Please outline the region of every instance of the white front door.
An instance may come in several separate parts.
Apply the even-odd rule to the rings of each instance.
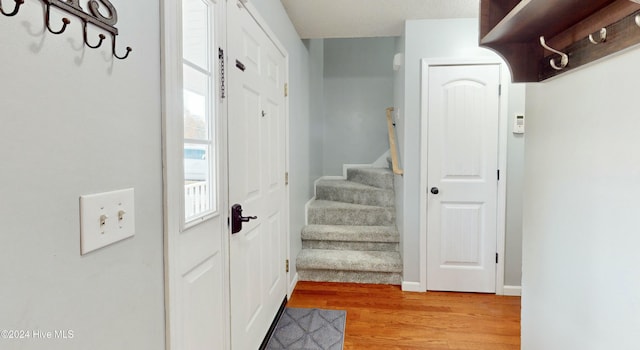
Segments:
[[[234,1],[228,5],[228,59],[226,69],[228,73],[229,181],[229,193],[230,205],[241,205],[243,217],[257,217],[241,223],[243,228],[230,237],[231,328],[233,349],[257,349],[260,345],[286,296],[287,288],[285,265],[287,228],[285,173],[286,165],[286,119],[284,89],[286,69],[285,57],[242,4]]]
[[[427,290],[495,293],[496,265],[498,137],[500,65],[476,65],[428,66],[428,92],[423,98],[423,103],[427,103],[428,140],[427,185]]]
[[[213,0],[176,0],[164,2],[164,96],[165,100],[164,119],[165,221],[165,248],[167,339],[168,349],[175,350],[228,349],[230,341],[228,284],[227,225],[227,157],[224,101],[221,97],[218,50],[224,37],[224,8],[222,2]]]

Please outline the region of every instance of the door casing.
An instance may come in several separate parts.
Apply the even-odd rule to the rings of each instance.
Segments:
[[[503,61],[498,58],[477,57],[468,59],[448,58],[421,59],[421,101],[425,100],[428,95],[429,77],[429,66],[436,66],[474,65],[493,64],[500,64],[501,78],[501,92],[499,104],[498,159],[498,166],[500,170],[500,181],[498,181],[496,251],[499,255],[499,259],[496,265],[496,295],[504,295],[504,253],[505,249],[506,215],[507,150],[507,123],[509,94],[508,90],[510,73]],[[412,291],[426,292],[427,288],[427,207],[428,197],[427,166],[428,158],[427,147],[428,129],[427,125],[428,109],[426,103],[421,102],[421,128],[420,150],[421,154],[420,179],[420,202],[419,207],[420,217],[419,226],[420,264],[419,268],[420,274],[419,286],[409,283],[403,285],[403,290]]]

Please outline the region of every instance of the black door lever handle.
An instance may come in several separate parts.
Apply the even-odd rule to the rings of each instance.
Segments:
[[[241,215],[243,210],[240,204],[234,204],[231,209],[231,224],[232,234],[239,233],[242,229],[242,223],[257,219],[257,216],[249,216],[245,217]]]
[[[253,220],[257,219],[257,216],[249,216],[245,217],[241,216],[239,218],[241,222],[250,222],[248,221]]]

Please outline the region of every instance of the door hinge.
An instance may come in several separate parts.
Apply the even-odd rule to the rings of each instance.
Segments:
[[[286,272],[288,273],[290,270],[289,263],[289,259],[287,259],[286,262]]]
[[[285,172],[285,185],[288,185],[289,183],[289,173],[287,172]]]
[[[502,85],[500,84],[499,83],[498,95],[501,96]]]
[[[288,97],[288,83],[285,83],[284,86],[284,96],[287,97]]]
[[[498,263],[499,259],[499,255],[500,254],[496,253],[496,265]]]
[[[220,87],[221,99],[223,99],[226,97],[225,94],[225,79],[224,56],[224,52],[220,47],[219,49],[219,55],[220,77]]]
[[[499,182],[500,178],[500,171],[498,168],[497,173],[497,179]]]

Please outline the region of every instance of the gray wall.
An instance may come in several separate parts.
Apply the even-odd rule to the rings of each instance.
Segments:
[[[365,164],[373,162],[389,149],[385,109],[393,105],[393,76],[392,61],[395,49],[395,38],[357,38],[355,39],[324,39],[324,114],[323,175],[342,175],[342,164]]]
[[[74,330],[73,340],[0,340],[2,349],[164,349],[163,241],[159,8],[157,1],[147,0],[129,1],[113,0],[119,16],[118,50],[122,53],[126,45],[135,49],[125,61],[111,61],[110,39],[98,50],[83,47],[80,22],[73,17],[66,33],[56,36],[43,29],[43,9],[40,1],[26,1],[16,18],[0,16],[0,99],[2,103],[0,114],[0,254],[1,297],[0,328],[49,331]],[[135,236],[84,256],[79,253],[79,195],[135,187]],[[56,20],[51,25],[57,29],[60,23]],[[11,8],[14,2],[3,2]]]
[[[515,115],[525,115],[525,84],[512,84],[509,88],[509,98],[507,136],[507,175],[506,211],[505,256],[504,285],[509,286],[521,286],[522,270],[522,219],[524,164],[524,152],[525,134],[512,134]]]
[[[305,40],[305,44],[309,51],[310,59],[310,85],[309,89],[310,97],[310,128],[311,146],[310,144],[311,153],[309,159],[311,170],[311,174],[316,177],[311,179],[313,181],[318,177],[323,175],[324,167],[323,159],[324,149],[324,115],[325,111],[324,90],[324,80],[323,76],[324,70],[324,39],[311,39]]]
[[[395,38],[395,54],[401,54],[401,66],[393,73],[394,79],[393,91],[394,105],[394,110],[393,117],[396,124],[395,130],[397,139],[396,145],[398,156],[399,167],[404,170],[404,164],[403,160],[404,154],[404,124],[399,117],[403,115],[404,111],[405,77],[406,64],[404,60],[405,46],[405,35],[403,32],[403,36]],[[394,175],[395,205],[397,218],[404,218],[404,177],[399,175]],[[400,234],[400,253],[404,262],[404,246],[405,226],[404,228],[405,219],[397,219],[396,225]]]
[[[402,84],[395,84],[395,104],[400,110],[396,121],[402,161],[405,175],[396,179],[397,195],[401,196],[399,207],[403,214],[398,226],[401,230],[403,245],[404,280],[408,282],[418,282],[420,278],[419,273],[419,233],[420,203],[419,199],[420,169],[421,91],[420,84],[421,76],[420,59],[425,58],[454,58],[463,59],[473,57],[497,57],[495,53],[478,47],[478,19],[450,19],[448,20],[413,20],[405,22],[404,45],[398,42],[398,49],[404,46],[405,64],[399,73],[405,78]],[[505,271],[509,271],[509,282],[519,286],[519,253],[516,246],[521,233],[517,226],[518,212],[512,209],[506,213],[516,217],[507,219],[509,223],[507,253]],[[510,157],[516,158],[523,153],[522,147],[513,136],[510,128],[507,136],[511,149]],[[519,191],[516,186],[520,172],[511,170],[510,165],[507,170],[512,185],[510,189],[514,194]],[[515,111],[523,108],[518,106],[522,101],[522,94],[516,89],[511,105],[511,110]],[[510,197],[512,202],[517,199],[517,195]]]
[[[640,342],[640,280],[638,276],[640,236],[639,204],[640,192],[640,148],[637,81],[640,74],[640,49],[635,49],[543,83],[528,85],[527,90],[527,134],[526,138],[523,251],[522,350],[538,350],[581,349],[588,350],[611,349],[628,350],[637,349]]]
[[[296,275],[295,260],[301,248],[301,230],[304,225],[305,214],[304,210],[305,204],[313,195],[313,182],[321,175],[321,168],[316,164],[322,160],[322,146],[319,142],[321,131],[313,127],[319,124],[320,114],[311,112],[310,106],[319,104],[317,95],[312,94],[311,90],[320,92],[320,82],[311,80],[311,76],[317,76],[320,69],[318,57],[321,53],[317,43],[306,46],[300,39],[279,0],[255,0],[251,1],[288,52],[289,56],[289,97],[290,177],[289,187],[290,195],[290,233],[291,279]]]

